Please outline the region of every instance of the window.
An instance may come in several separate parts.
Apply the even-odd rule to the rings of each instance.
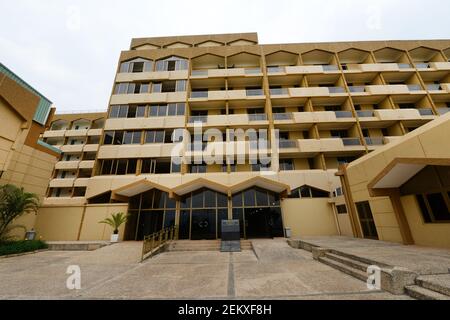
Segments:
[[[148,83],[117,83],[115,89],[114,94],[133,94],[148,93],[150,84]]]
[[[117,83],[115,87],[114,94],[125,94],[127,91],[128,83]]]
[[[305,185],[293,190],[292,190],[290,196],[289,194],[289,198],[328,198],[330,195],[330,193],[326,191],[311,187],[307,185]]]
[[[173,164],[170,160],[159,160],[147,158],[142,160],[141,173],[146,174],[163,174],[180,172],[181,167],[182,166]]]
[[[180,58],[173,56],[166,59],[157,61],[156,64],[156,71],[168,71],[183,70],[187,70],[188,68],[188,61],[185,59]]]
[[[339,214],[347,214],[347,210],[346,205],[337,205],[336,207],[338,215]]]
[[[279,164],[280,169],[281,171],[285,171],[294,170],[294,164],[292,159],[280,159]]]
[[[165,141],[165,131],[163,130],[149,130],[147,131],[146,132],[145,143],[164,143]]]
[[[450,222],[450,192],[435,192],[437,193],[424,194],[416,195],[420,210],[425,223],[429,223]]]
[[[148,72],[152,71],[153,67],[153,63],[152,61],[139,58],[131,61],[121,63],[120,69],[120,73],[131,73]]]
[[[131,105],[133,106],[123,105],[112,105],[110,111],[109,118],[128,118],[143,117],[145,116],[146,106],[139,106]]]
[[[368,201],[363,201],[365,202],[358,202],[357,201],[356,206],[358,213],[360,223],[363,233],[364,238],[366,238],[378,240],[378,236],[376,226],[373,217],[371,209]]]
[[[190,167],[190,173],[206,173],[207,169],[207,165],[203,163],[204,164],[192,164]]]
[[[123,139],[122,144],[139,144],[141,143],[141,139],[142,133],[141,131],[125,131],[123,135]]]
[[[104,135],[103,144],[108,145],[114,144],[113,143],[114,135],[114,131],[105,131]]]
[[[153,87],[152,92],[154,93],[158,93],[163,92],[161,93],[174,92],[181,92],[186,91],[186,81],[184,80],[178,80],[176,81],[169,81],[157,82],[153,83]]]
[[[100,175],[119,175],[132,174],[136,174],[137,163],[137,159],[116,159],[112,160],[100,160]]]

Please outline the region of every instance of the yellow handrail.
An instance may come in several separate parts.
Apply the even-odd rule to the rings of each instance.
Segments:
[[[178,226],[174,226],[168,227],[161,230],[150,235],[144,236],[142,251],[141,260],[142,262],[146,258],[151,257],[155,253],[157,248],[169,241],[176,240],[178,239]],[[150,253],[147,257],[145,256]]]

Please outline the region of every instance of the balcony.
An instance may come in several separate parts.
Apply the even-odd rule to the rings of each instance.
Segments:
[[[89,129],[78,129],[74,130],[67,130],[65,134],[66,137],[82,137],[87,136],[88,130]]]
[[[289,93],[289,92],[288,88],[272,88],[274,89],[270,89],[270,95],[288,95]]]
[[[80,169],[92,169],[94,167],[95,161],[96,160],[82,160],[84,161],[80,161],[79,166]]]
[[[365,118],[374,117],[374,111],[372,110],[357,110],[356,112],[357,116],[361,118]]]
[[[293,114],[291,113],[274,113],[273,115],[273,119],[276,121],[291,120],[293,120]]]
[[[403,65],[396,63],[376,63],[372,64],[348,64],[347,66],[347,70],[344,70],[345,73],[366,72],[397,72],[402,70],[403,69],[412,69],[411,65],[407,64],[403,64]]]
[[[365,150],[365,147],[360,144],[359,138],[343,138],[345,139],[337,138],[326,138],[322,139],[304,139],[298,140],[298,145],[301,152],[307,153],[328,152],[342,152],[346,151],[355,152],[361,152]]]
[[[246,95],[250,97],[257,96],[262,96],[264,95],[264,91],[261,89],[247,89],[246,91]]]
[[[353,115],[351,111],[334,111],[334,112],[336,116],[336,118],[353,118]]]
[[[429,69],[430,67],[430,63],[425,62],[423,63],[415,63],[415,67],[418,69]]]
[[[103,129],[89,129],[87,133],[88,136],[101,136],[103,131]]]
[[[420,115],[423,116],[434,116],[433,110],[430,108],[420,108],[422,109],[418,109]]]
[[[176,70],[172,71],[158,71],[148,72],[126,73],[117,73],[116,78],[116,82],[130,82],[154,80],[179,80],[188,78],[188,70]]]
[[[412,94],[410,93],[419,94],[426,94],[426,91],[423,90],[421,86],[416,84],[412,85],[395,84],[393,85],[372,85],[366,86],[366,92],[373,95],[385,95],[408,94]]]
[[[69,188],[73,187],[74,182],[75,178],[68,178],[66,179],[52,179],[49,184],[49,187],[54,188]]]
[[[85,144],[78,144],[76,145],[65,145],[61,146],[61,151],[65,153],[80,153],[83,151],[84,145]]]
[[[208,91],[195,91],[191,93],[190,101],[195,102],[207,101],[224,100],[235,100],[258,99],[265,99],[264,93],[262,89],[250,89],[246,90],[224,90],[212,91],[214,90]]]
[[[450,112],[450,108],[438,108],[438,111],[439,115],[443,115],[449,112]]]
[[[279,73],[285,73],[286,71],[285,67],[281,67],[277,66],[275,67],[267,67],[267,72],[268,74]]]
[[[248,118],[250,122],[257,121],[266,121],[267,119],[267,114],[248,114]]]
[[[298,147],[298,141],[296,140],[279,140],[279,148],[282,149],[297,149]]]
[[[60,170],[73,170],[78,169],[79,163],[79,161],[77,160],[75,161],[58,161],[55,165],[55,169]]]
[[[156,128],[154,127],[165,128],[176,128],[183,127],[185,123],[185,116],[163,116],[159,117],[153,116],[152,117],[140,118],[125,118],[111,119],[107,119],[105,123],[105,130],[118,130],[137,129]]]
[[[131,94],[114,94],[111,96],[110,105],[133,104],[161,103],[175,103],[186,100],[186,91],[182,91],[178,92],[151,93]]]
[[[48,130],[44,132],[43,135],[44,138],[56,138],[54,137],[62,138],[64,137],[66,130]]]
[[[342,142],[344,146],[360,146],[361,144],[360,139],[358,138],[342,138]]]
[[[365,137],[365,143],[370,146],[377,146],[382,145],[384,144],[384,140],[383,137]]]
[[[188,120],[189,123],[197,123],[195,122],[207,123],[208,117],[209,116],[190,116]]]
[[[430,91],[439,92],[443,90],[443,89],[440,84],[430,84],[426,85],[428,91]]]
[[[206,69],[192,70],[191,74],[191,78],[215,78],[235,77],[258,76],[262,76],[261,68],[230,68],[228,69]]]
[[[364,93],[366,91],[365,86],[349,86],[349,91],[352,93]]]

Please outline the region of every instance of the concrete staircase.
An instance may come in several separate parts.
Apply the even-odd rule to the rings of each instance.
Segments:
[[[415,285],[406,286],[405,289],[406,293],[412,297],[421,300],[450,300],[450,274],[443,274],[441,275],[431,275],[421,276],[417,277],[415,281]]]
[[[334,252],[326,252],[323,256],[319,256],[318,260],[323,263],[341,271],[363,281],[367,281],[367,268],[372,264],[365,261],[361,261],[362,259],[355,257],[351,257],[342,253]]]
[[[176,240],[178,241],[173,241],[169,244],[168,251],[220,251],[221,244],[221,240]],[[247,240],[241,240],[241,250],[252,250],[252,246],[251,241]]]

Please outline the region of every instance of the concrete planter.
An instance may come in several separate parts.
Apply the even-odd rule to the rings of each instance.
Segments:
[[[119,241],[119,234],[112,234],[111,237],[110,242],[115,243]]]

